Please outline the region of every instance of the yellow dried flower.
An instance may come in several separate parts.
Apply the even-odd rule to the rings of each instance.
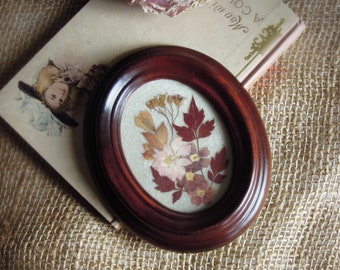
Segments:
[[[182,105],[183,101],[183,97],[179,95],[175,95],[176,96],[173,96],[174,102],[176,105],[176,106],[180,107],[178,106]]]
[[[172,95],[169,95],[167,98],[167,102],[170,104],[174,103],[174,99]]]
[[[158,100],[155,98],[154,98],[150,100],[146,103],[146,106],[150,109],[154,109],[156,108],[158,104]]]
[[[158,98],[158,106],[162,108],[166,107],[165,106],[166,94],[161,94],[163,95],[159,95]]]

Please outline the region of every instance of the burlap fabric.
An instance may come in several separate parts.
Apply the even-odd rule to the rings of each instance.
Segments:
[[[266,203],[257,221],[238,239],[222,248],[213,251],[195,254],[176,253],[157,248],[124,229],[118,232],[109,225],[62,179],[51,169],[1,120],[0,125],[0,269],[230,269],[340,269],[340,213],[340,142],[339,37],[340,27],[339,4],[338,0],[299,0],[288,4],[306,23],[308,28],[295,45],[281,57],[250,91],[264,120],[272,147],[273,165],[272,183]],[[13,0],[0,0],[0,86],[4,85],[83,5],[87,1]]]

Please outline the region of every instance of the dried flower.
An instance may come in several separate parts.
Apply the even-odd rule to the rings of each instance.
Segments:
[[[165,101],[167,96],[166,94],[162,94],[158,96],[158,106],[162,108],[165,108]]]
[[[172,17],[179,14],[185,10],[190,7],[194,7],[203,5],[207,4],[210,0],[128,0],[128,3],[134,5],[134,4],[138,4],[143,8],[144,12],[162,13]]]
[[[185,157],[190,153],[191,149],[191,144],[185,144],[179,136],[170,143],[172,144],[165,144],[162,150],[157,152],[153,156],[155,160],[152,167],[159,172],[160,176],[165,176],[174,181],[182,179],[186,172],[184,166],[190,165],[191,161]]]
[[[158,106],[158,102],[157,98],[154,98],[150,100],[146,103],[146,106],[150,109],[154,109]]]
[[[196,187],[193,191],[188,191],[188,192],[191,197],[191,202],[196,205],[201,205],[202,203],[206,205],[210,204],[215,194],[215,190],[214,189],[210,187],[209,183],[206,181],[202,181],[200,185]]]

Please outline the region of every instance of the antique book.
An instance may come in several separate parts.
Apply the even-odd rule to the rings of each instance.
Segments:
[[[121,225],[110,212],[98,194],[89,171],[85,157],[83,141],[83,122],[87,99],[95,89],[105,71],[115,60],[128,53],[142,48],[159,45],[173,45],[191,48],[212,57],[226,67],[245,87],[249,88],[291,44],[297,39],[304,29],[304,25],[292,11],[280,0],[214,0],[203,6],[187,10],[183,13],[172,18],[162,14],[146,14],[137,6],[130,6],[124,1],[90,0],[87,5],[36,54],[0,92],[0,116],[76,190],[106,219],[117,228]]]

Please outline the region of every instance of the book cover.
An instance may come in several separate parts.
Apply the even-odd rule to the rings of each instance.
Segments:
[[[292,11],[280,0],[222,0],[212,1],[208,5],[188,10],[184,13],[172,18],[163,15],[147,14],[137,7],[131,7],[123,1],[92,0],[34,56],[0,92],[0,116],[72,186],[106,219],[118,228],[120,225],[97,193],[85,159],[83,140],[83,122],[86,102],[108,67],[118,58],[134,50],[157,45],[174,45],[187,47],[204,53],[222,63],[247,89],[271,65],[274,60],[296,40],[303,30],[304,25]]]

